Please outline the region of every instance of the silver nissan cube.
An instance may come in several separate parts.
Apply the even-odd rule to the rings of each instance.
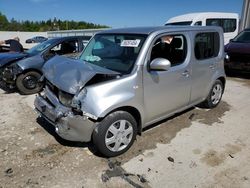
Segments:
[[[161,27],[127,28],[102,31],[93,37],[77,60],[56,56],[48,61],[43,68],[45,88],[35,99],[35,107],[39,114],[54,126],[58,135],[67,140],[86,142],[92,141],[101,154],[108,157],[116,156],[125,152],[130,148],[137,136],[146,127],[184,110],[196,105],[201,105],[208,108],[215,108],[221,100],[225,85],[225,76],[223,63],[224,59],[224,51],[223,30],[218,27],[189,27],[165,26]]]

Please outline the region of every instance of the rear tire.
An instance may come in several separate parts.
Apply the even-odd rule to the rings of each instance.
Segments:
[[[137,125],[136,121],[133,116],[129,113],[124,111],[117,111],[112,113],[107,116],[99,123],[98,124],[93,133],[93,142],[98,151],[102,154],[107,157],[112,157],[117,156],[127,151],[132,145],[136,137],[137,131]]]
[[[208,96],[206,100],[202,103],[204,107],[209,108],[213,108],[217,106],[220,102],[224,91],[224,87],[221,81],[220,80],[216,80],[212,87]]]
[[[20,92],[21,93],[27,95],[37,93],[42,89],[44,84],[43,83],[39,83],[38,81],[41,77],[41,74],[35,71],[30,71],[24,74],[21,74],[17,77],[16,84],[17,87]]]

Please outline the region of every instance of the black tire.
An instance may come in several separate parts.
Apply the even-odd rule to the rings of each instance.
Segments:
[[[20,93],[27,95],[37,93],[42,89],[44,84],[42,83],[38,83],[38,81],[41,77],[41,74],[35,71],[29,71],[24,74],[20,74],[17,78],[16,81],[16,85]]]
[[[211,89],[209,94],[207,98],[202,104],[205,108],[213,108],[217,106],[220,102],[224,91],[224,87],[221,81],[220,80],[216,80]],[[217,93],[214,91],[218,91],[218,93]]]
[[[124,111],[117,111],[110,114],[103,119],[96,127],[93,133],[93,142],[98,151],[103,155],[107,157],[112,157],[117,156],[127,151],[132,145],[136,137],[137,131],[137,123],[133,116],[129,113]],[[108,141],[108,139],[115,140],[115,143],[106,144],[106,141]],[[115,128],[115,131],[119,131],[116,135],[111,132],[110,128]],[[121,123],[123,122],[125,128],[124,131],[121,127]],[[119,145],[119,149],[116,149],[116,144]],[[127,133],[132,132],[129,134]]]

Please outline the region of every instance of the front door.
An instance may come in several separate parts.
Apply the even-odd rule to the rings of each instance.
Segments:
[[[144,89],[144,100],[146,119],[146,124],[148,124],[158,120],[161,118],[186,106],[189,104],[191,84],[191,77],[190,73],[191,69],[189,61],[190,61],[190,52],[188,48],[190,41],[188,41],[185,33],[183,34],[175,34],[159,36],[155,41],[152,46],[151,58],[149,62],[156,58],[165,58],[171,61],[171,66],[169,70],[165,71],[153,71],[149,68],[145,68],[144,73],[143,79]],[[172,39],[168,40],[170,36]],[[168,44],[167,40],[171,42]]]

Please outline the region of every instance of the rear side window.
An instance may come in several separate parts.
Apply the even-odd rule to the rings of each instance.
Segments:
[[[205,33],[200,33],[196,35],[195,40],[195,55],[196,59],[201,60],[211,58],[218,56],[219,51],[219,47],[220,43],[219,33],[215,32],[209,32]]]
[[[223,28],[224,33],[233,32],[236,30],[236,19],[219,19],[215,18],[217,19],[207,19],[206,21],[206,25],[209,26],[219,26]]]

